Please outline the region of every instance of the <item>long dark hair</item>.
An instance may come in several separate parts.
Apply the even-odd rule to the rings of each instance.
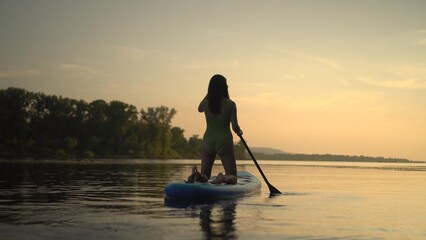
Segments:
[[[228,87],[226,82],[226,78],[222,75],[216,74],[210,80],[209,84],[207,97],[208,99],[208,106],[210,111],[215,114],[219,114],[221,111],[221,104],[222,98],[226,98],[229,99]]]

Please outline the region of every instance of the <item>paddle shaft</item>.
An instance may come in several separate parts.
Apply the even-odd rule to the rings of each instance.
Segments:
[[[267,184],[271,194],[281,194],[281,192],[271,184],[269,182],[262,170],[260,166],[257,162],[254,156],[251,151],[246,142],[242,136],[243,135],[239,135],[240,138],[243,144],[254,162],[256,166],[263,178],[266,183]]]

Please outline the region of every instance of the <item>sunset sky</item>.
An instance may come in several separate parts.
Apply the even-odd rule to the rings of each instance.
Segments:
[[[206,93],[209,78],[219,72],[227,78],[231,97],[237,104],[240,125],[250,146],[271,147],[294,153],[323,153],[407,158],[413,160],[426,160],[426,1],[303,1],[187,0],[119,1],[97,0],[44,1],[0,0],[0,89],[19,87],[31,91],[90,101],[98,99],[118,100],[135,105],[138,109],[165,105],[178,111],[171,124],[184,129],[187,137],[196,134],[202,136],[205,126],[204,115],[197,113],[197,106]]]

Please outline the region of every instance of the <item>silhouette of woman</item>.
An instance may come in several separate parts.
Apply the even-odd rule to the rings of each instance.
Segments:
[[[221,173],[211,182],[215,184],[225,183],[234,185],[237,181],[236,158],[235,160],[233,137],[229,127],[231,123],[233,131],[238,135],[242,135],[242,131],[238,125],[236,104],[229,98],[228,87],[224,76],[218,74],[213,76],[210,80],[206,97],[199,103],[198,112],[204,112],[207,126],[203,138],[201,150],[201,172],[200,174],[194,166],[192,175],[188,178],[188,182],[205,182],[210,178],[212,168],[216,155],[220,156],[225,171],[225,175]]]

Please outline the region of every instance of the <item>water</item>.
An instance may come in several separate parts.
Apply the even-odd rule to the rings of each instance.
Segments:
[[[55,161],[14,161],[0,161],[0,239],[229,239],[426,239],[426,164],[360,163],[260,161],[261,166],[271,183],[282,191],[283,195],[270,197],[267,186],[263,184],[260,192],[251,196],[208,204],[181,206],[165,206],[163,188],[170,181],[187,178],[194,161],[117,161],[106,160],[65,162]],[[251,161],[243,161],[238,164],[238,169],[249,171],[262,178]],[[215,165],[213,172],[217,174],[222,169],[220,165]]]

